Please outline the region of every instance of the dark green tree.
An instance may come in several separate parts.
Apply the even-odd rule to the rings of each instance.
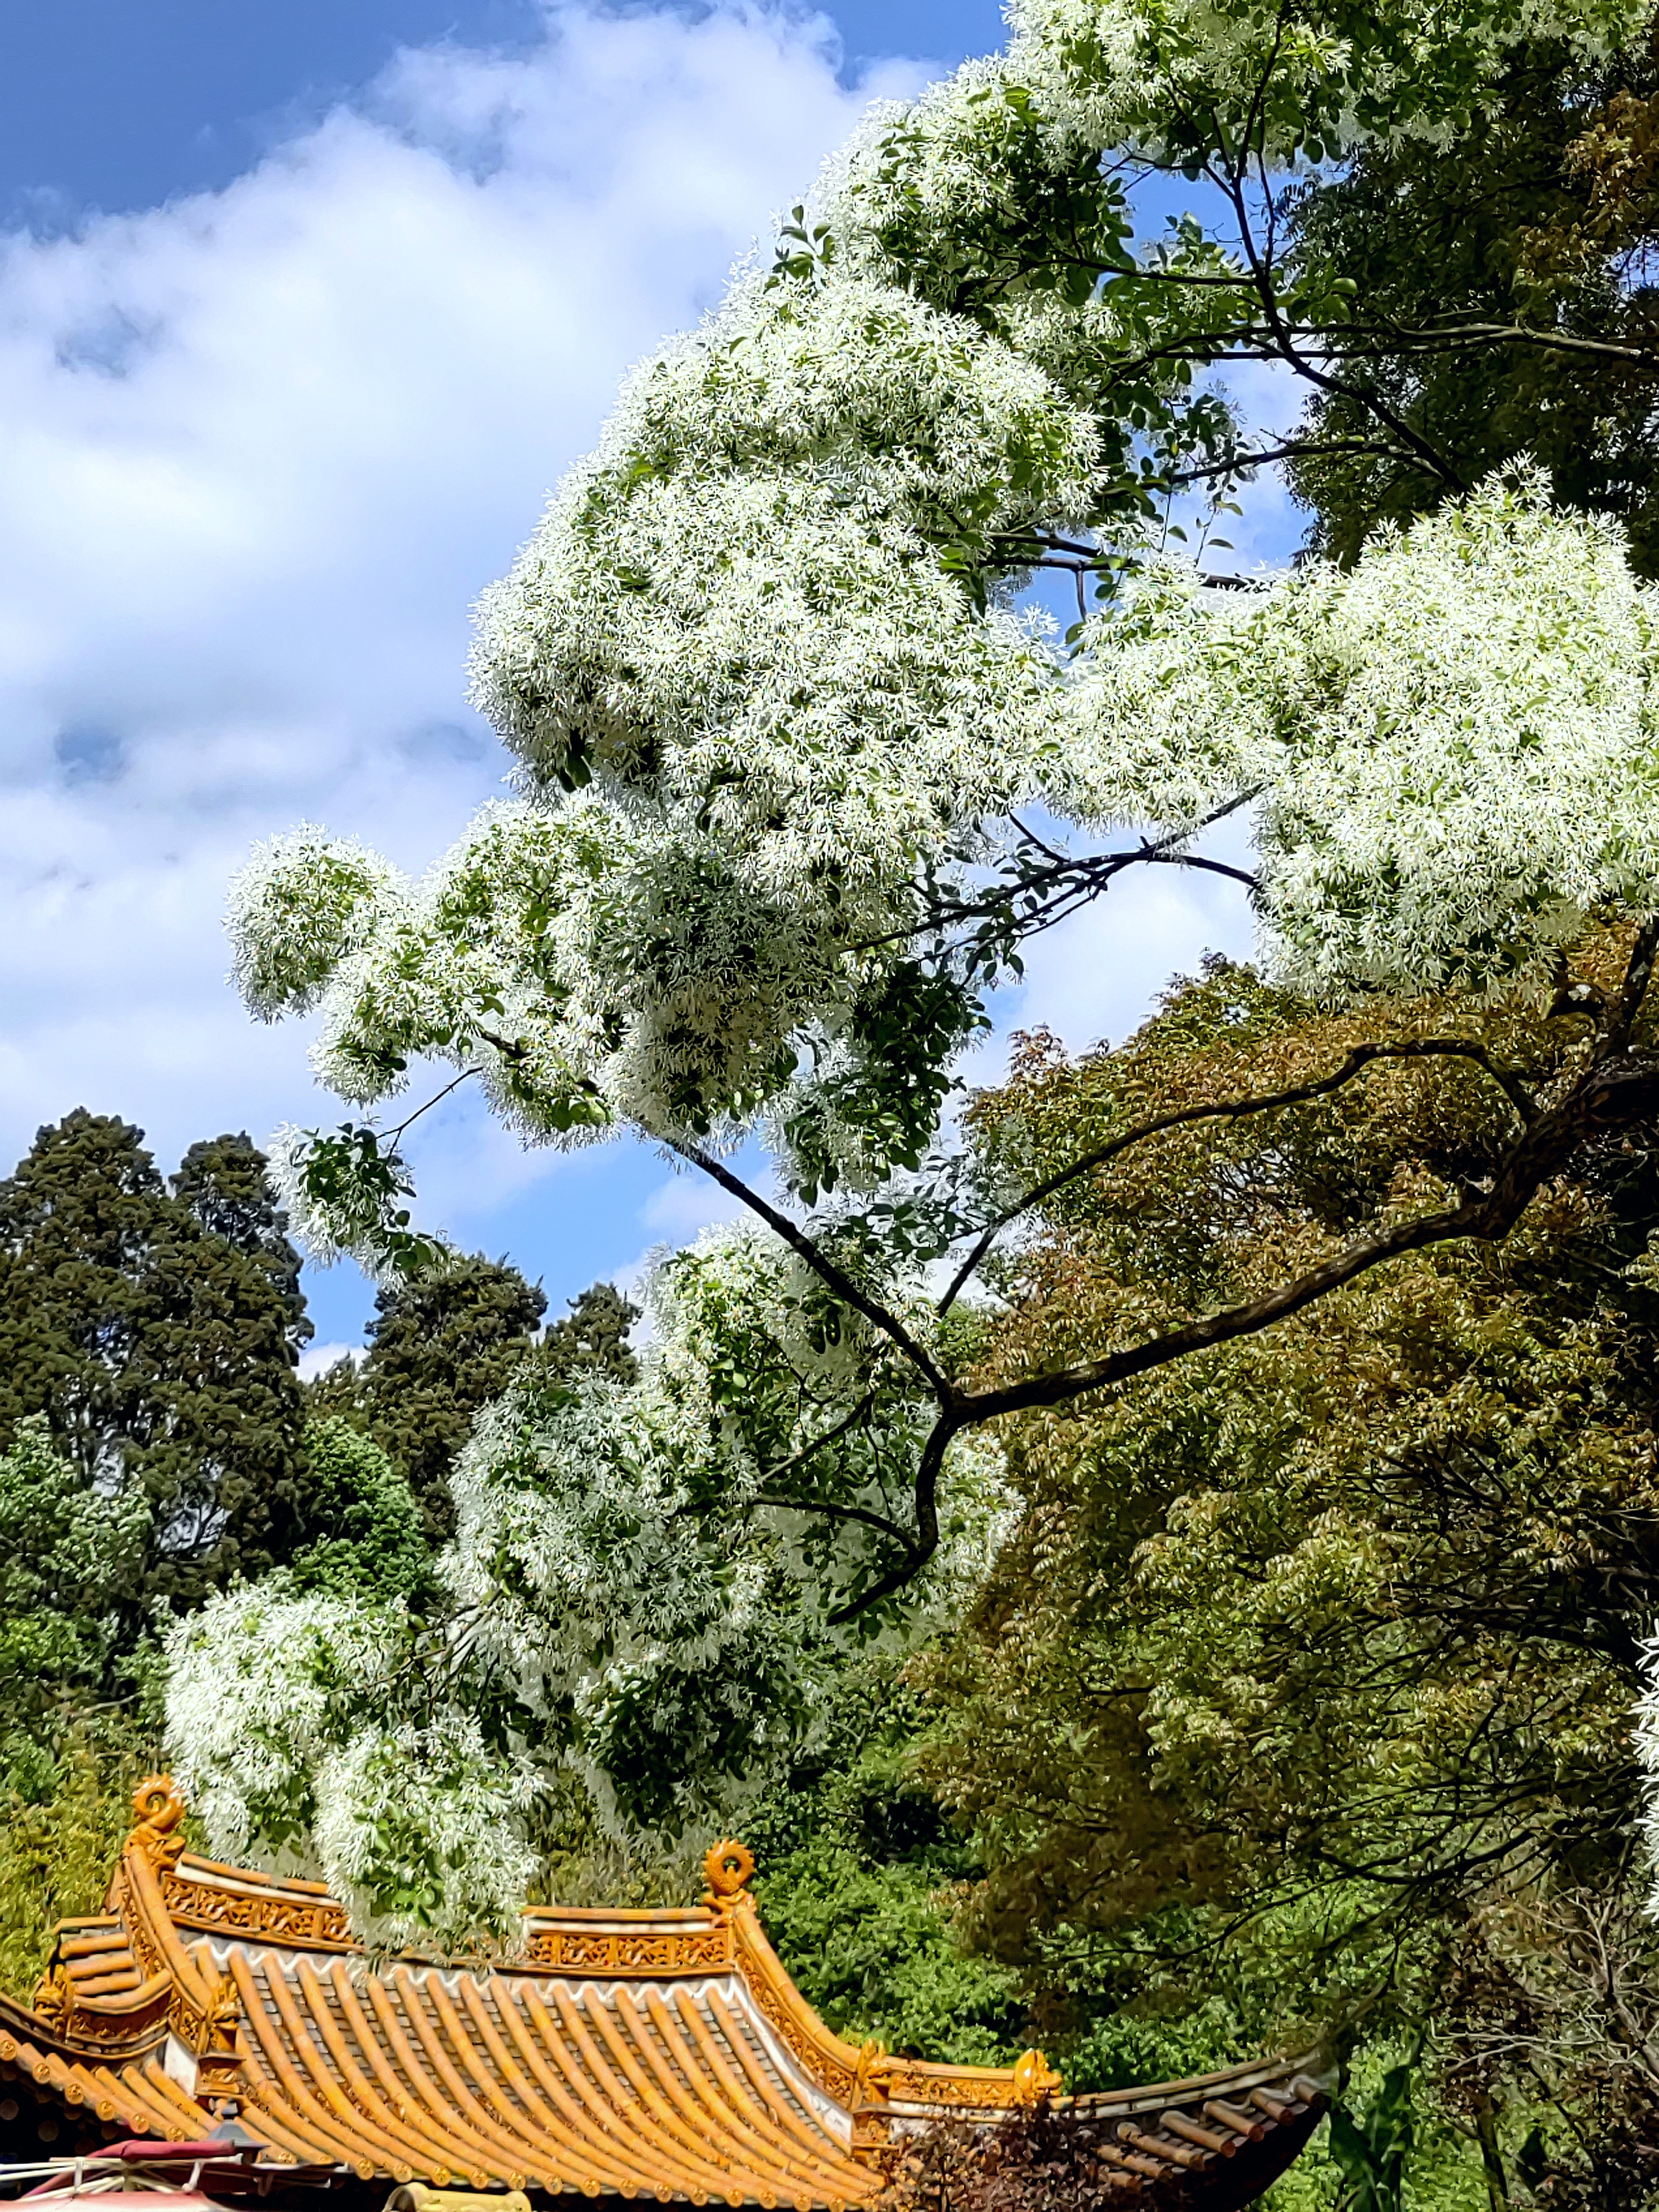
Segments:
[[[599,1281],[569,1301],[570,1313],[548,1327],[538,1354],[553,1373],[568,1379],[591,1374],[607,1376],[626,1383],[637,1379],[638,1362],[628,1342],[628,1331],[641,1314],[611,1283]]]
[[[288,1218],[277,1206],[268,1177],[268,1162],[245,1132],[196,1142],[189,1148],[171,1182],[174,1195],[188,1206],[204,1227],[264,1266],[289,1317],[290,1335],[296,1346],[308,1341],[315,1332],[307,1313],[301,1282],[301,1258],[287,1235]]]
[[[1552,44],[1520,50],[1495,100],[1451,145],[1403,136],[1365,141],[1346,168],[1295,196],[1291,228],[1296,248],[1313,264],[1336,267],[1355,288],[1359,325],[1340,377],[1310,404],[1297,433],[1291,481],[1316,515],[1315,544],[1348,560],[1381,521],[1406,521],[1455,489],[1524,456],[1547,468],[1559,503],[1619,516],[1630,529],[1632,559],[1649,575],[1659,566],[1658,302],[1651,263],[1659,236],[1659,50],[1649,42],[1593,63]],[[1409,428],[1418,443],[1376,434],[1380,408]]]
[[[546,1304],[544,1294],[507,1263],[473,1255],[459,1257],[442,1271],[379,1293],[366,1356],[359,1367],[344,1361],[318,1380],[311,1395],[313,1412],[339,1414],[368,1433],[406,1479],[419,1504],[428,1540],[440,1542],[451,1533],[454,1517],[447,1477],[453,1455],[466,1440],[478,1410],[503,1393],[532,1346]]]
[[[295,1369],[301,1316],[278,1286],[269,1255],[252,1255],[204,1224],[190,1202],[170,1194],[132,1125],[79,1109],[40,1132],[28,1155],[0,1186],[0,1448],[12,1444],[23,1416],[44,1413],[54,1438],[88,1486],[139,1493],[149,1511],[149,1534],[122,1601],[130,1631],[157,1597],[184,1605],[236,1573],[258,1574],[287,1554],[303,1456],[303,1407]]]

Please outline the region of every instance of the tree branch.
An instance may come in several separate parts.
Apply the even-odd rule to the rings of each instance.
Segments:
[[[963,1396],[958,1402],[961,1422],[978,1424],[1007,1413],[1061,1405],[1085,1394],[1161,1367],[1188,1354],[1253,1334],[1322,1299],[1389,1259],[1443,1242],[1466,1239],[1498,1243],[1507,1234],[1532,1198],[1586,1139],[1629,1126],[1659,1112],[1659,1069],[1642,1066],[1619,1071],[1594,1068],[1558,1106],[1540,1115],[1511,1153],[1491,1192],[1351,1244],[1325,1263],[1261,1297],[1216,1312],[1095,1361],[1000,1389]]]
[[[896,1562],[858,1598],[829,1613],[826,1624],[833,1627],[847,1624],[907,1585],[927,1564],[938,1550],[937,1486],[946,1448],[963,1424],[953,1405],[946,1403],[924,1444],[913,1486],[916,1513],[916,1531],[905,1559]]]
[[[1496,1066],[1484,1046],[1454,1039],[1362,1043],[1328,1076],[1274,1093],[1182,1109],[1138,1126],[1078,1158],[1024,1195],[983,1230],[936,1309],[943,1316],[982,1261],[1001,1230],[1073,1181],[1139,1143],[1170,1129],[1209,1119],[1235,1120],[1304,1103],[1338,1091],[1370,1065],[1381,1060],[1462,1057],[1480,1066],[1499,1085],[1524,1129],[1534,1118],[1535,1106],[1516,1076]]]
[[[869,1411],[874,1403],[875,1391],[866,1392],[846,1416],[824,1432],[774,1466],[763,1471],[763,1480],[775,1482],[795,1468],[804,1463],[851,1430]],[[762,1503],[781,1503],[784,1501],[761,1499]]]
[[[1288,460],[1346,454],[1363,454],[1403,460],[1415,460],[1416,456],[1403,448],[1377,440],[1350,439],[1323,441],[1290,442],[1261,452],[1236,453],[1228,459],[1177,471],[1164,481],[1179,487]]]
[[[766,1223],[841,1299],[893,1343],[925,1378],[942,1403],[953,1400],[952,1389],[927,1352],[887,1307],[867,1293],[796,1224],[758,1194],[709,1152],[690,1140],[651,1132],[661,1142],[700,1169]]]

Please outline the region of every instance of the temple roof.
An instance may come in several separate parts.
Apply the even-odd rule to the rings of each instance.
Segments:
[[[115,2132],[198,2143],[229,2121],[283,2167],[337,2168],[343,2178],[800,2208],[852,2208],[872,2203],[882,2187],[881,2156],[899,2132],[945,2117],[993,2120],[1050,2098],[1109,2126],[1108,2158],[1128,2198],[1148,2190],[1218,2208],[1249,2203],[1297,2153],[1324,2106],[1318,2087],[1288,2061],[1085,2100],[1058,2100],[1059,2081],[1035,2051],[1007,2069],[938,2066],[842,2042],[805,2004],[767,1941],[748,1887],[754,1861],[740,1844],[718,1845],[705,1863],[710,1887],[700,1908],[647,1912],[530,1909],[512,1956],[464,1967],[411,1957],[370,1971],[338,1903],[318,1885],[221,1865],[181,1850],[182,1799],[164,1777],[139,1790],[139,1817],[100,1916],[64,1922],[31,2008],[0,1997],[0,2065]]]

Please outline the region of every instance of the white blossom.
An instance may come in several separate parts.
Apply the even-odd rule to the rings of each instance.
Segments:
[[[255,1014],[318,1011],[317,1073],[359,1109],[397,1095],[425,1056],[468,1073],[527,1141],[578,1144],[619,1127],[726,1146],[760,1129],[796,1195],[896,1200],[945,1121],[951,1061],[1016,945],[938,946],[1000,866],[1024,866],[1028,805],[1091,836],[1130,824],[1172,852],[1220,808],[1251,810],[1262,958],[1280,980],[1324,996],[1510,979],[1597,916],[1659,908],[1653,605],[1611,526],[1550,514],[1536,482],[1493,485],[1370,546],[1348,574],[1324,565],[1221,596],[1179,564],[1146,561],[1127,598],[1059,640],[1019,609],[1024,567],[1048,540],[1093,532],[1113,559],[1144,556],[1138,473],[1149,441],[1225,418],[1187,387],[1180,333],[1219,293],[1139,283],[1130,217],[1118,240],[1104,155],[1177,162],[1194,107],[1227,131],[1257,99],[1265,161],[1283,167],[1376,136],[1467,128],[1520,41],[1554,38],[1593,58],[1637,21],[1621,0],[1403,0],[1378,14],[1264,11],[1249,0],[1017,0],[1010,52],[872,119],[828,169],[773,278],[744,267],[708,323],[645,362],[508,575],[479,606],[472,694],[523,764],[520,797],[489,807],[420,879],[311,829],[260,851],[232,894],[236,976]],[[685,1829],[710,1819],[811,1716],[817,1668],[849,1638],[898,1632],[891,1611],[859,1609],[917,1528],[916,1455],[937,1407],[890,1341],[770,1236],[743,1231],[665,1261],[650,1287],[655,1335],[636,1382],[556,1385],[530,1367],[459,1456],[438,1699],[401,1704],[414,1632],[400,1616],[267,1593],[216,1600],[172,1641],[175,1753],[221,1849],[306,1844],[379,1929],[496,1924],[523,1867],[524,1799],[550,1759],[574,1761],[617,1822]],[[350,1126],[327,1152],[313,1132],[282,1132],[273,1152],[284,1203],[312,1249],[401,1265],[416,1246],[396,1147]],[[994,1452],[956,1441],[943,1468],[941,1545],[909,1596],[912,1624],[960,1604],[1005,1510]],[[821,1237],[925,1345],[939,1342],[915,1264],[878,1250],[896,1206],[819,1220]],[[1075,187],[1099,222],[1087,252],[999,262],[1020,223]],[[1222,294],[1243,275],[1218,240],[1185,234],[1169,250]],[[488,1686],[514,1699],[511,1750],[475,1731]]]
[[[1465,503],[1375,538],[1351,574],[1320,563],[1258,595],[1158,592],[1152,617],[1105,632],[1076,693],[1079,738],[1059,799],[1074,812],[1182,824],[1245,793],[1258,792],[1264,954],[1275,973],[1294,986],[1334,996],[1360,985],[1430,986],[1499,979],[1581,931],[1591,913],[1613,906],[1638,910],[1659,902],[1659,777],[1655,752],[1659,599],[1632,575],[1614,525],[1549,514],[1535,483],[1513,491],[1494,483]]]

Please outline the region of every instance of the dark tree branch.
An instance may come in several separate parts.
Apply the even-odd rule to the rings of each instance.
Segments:
[[[1346,454],[1362,454],[1402,460],[1415,460],[1416,455],[1381,440],[1348,439],[1322,441],[1290,442],[1263,451],[1236,453],[1229,459],[1174,472],[1164,480],[1177,488],[1227,475],[1240,474],[1282,461]]]
[[[1192,1321],[1171,1331],[1074,1368],[958,1400],[960,1425],[983,1422],[1007,1413],[1067,1403],[1079,1396],[1161,1367],[1185,1356],[1255,1334],[1322,1299],[1389,1260],[1448,1240],[1502,1241],[1540,1188],[1561,1170],[1583,1141],[1653,1116],[1659,1109],[1659,1067],[1615,1068],[1594,1067],[1558,1105],[1540,1115],[1511,1152],[1490,1192],[1358,1242],[1291,1282],[1260,1298]]]
[[[1636,1019],[1641,1012],[1659,951],[1659,916],[1649,916],[1641,925],[1635,938],[1619,999],[1608,1019],[1592,1060],[1592,1070],[1599,1069],[1628,1051]]]
[[[1331,1075],[1274,1093],[1183,1109],[1141,1124],[1090,1152],[1037,1185],[1006,1210],[981,1232],[939,1304],[938,1311],[945,1314],[982,1261],[1001,1230],[1081,1176],[1135,1146],[1168,1130],[1211,1119],[1236,1120],[1301,1103],[1339,1091],[1370,1064],[1380,1060],[1431,1058],[1463,1058],[1477,1065],[1499,1085],[1524,1129],[1534,1119],[1535,1105],[1516,1076],[1496,1065],[1484,1047],[1459,1039],[1365,1043],[1355,1048]]]
[[[890,1518],[867,1509],[829,1500],[802,1500],[757,1492],[750,1502],[759,1505],[817,1515],[867,1526],[889,1537],[909,1551],[915,1548],[910,1534]]]
[[[938,1550],[937,1487],[945,1451],[962,1425],[954,1403],[947,1401],[924,1444],[914,1483],[917,1528],[905,1554],[859,1597],[828,1614],[828,1626],[844,1626],[906,1586],[924,1568]]]
[[[480,1073],[476,1067],[467,1067],[413,1110],[404,1121],[387,1133],[387,1141],[394,1146],[414,1123],[464,1083]]]
[[[1226,188],[1238,223],[1241,242],[1253,274],[1273,345],[1292,371],[1322,392],[1347,398],[1376,419],[1418,457],[1423,465],[1456,494],[1466,491],[1468,487],[1441,454],[1413,429],[1407,420],[1379,398],[1314,367],[1312,362],[1297,351],[1293,336],[1281,317],[1270,258],[1264,260],[1256,246],[1246,198],[1241,163],[1239,173],[1230,179]]]
[[[886,1306],[869,1294],[804,1231],[763,1198],[713,1155],[691,1140],[651,1133],[702,1171],[766,1223],[847,1305],[856,1310],[908,1358],[943,1403],[952,1396],[951,1388],[927,1352]]]

